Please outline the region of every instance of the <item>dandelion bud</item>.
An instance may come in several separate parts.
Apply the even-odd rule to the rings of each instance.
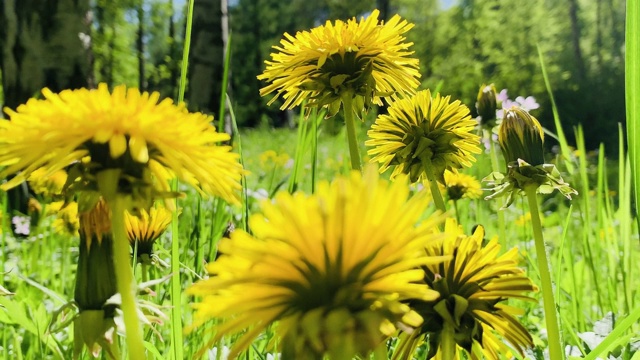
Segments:
[[[543,150],[544,134],[541,126],[537,119],[521,108],[513,105],[510,109],[505,110],[505,114],[499,132],[499,137],[498,139],[507,163],[523,160],[532,166],[544,164]]]
[[[496,89],[493,84],[487,85],[483,84],[480,88],[477,98],[476,107],[478,114],[481,118],[482,124],[489,124],[495,121],[496,117],[497,102]]]

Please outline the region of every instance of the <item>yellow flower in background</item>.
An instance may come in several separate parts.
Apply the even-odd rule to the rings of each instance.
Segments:
[[[170,223],[172,219],[172,212],[162,207],[153,207],[147,212],[143,208],[138,216],[126,212],[125,217],[125,221],[127,233],[132,248],[137,248],[137,258],[146,261],[153,255],[153,244],[162,234]]]
[[[379,23],[379,10],[375,10],[366,19],[362,18],[359,22],[354,18],[345,22],[338,20],[333,23],[328,21],[323,25],[307,31],[297,32],[295,36],[285,33],[280,45],[273,48],[278,52],[271,53],[271,61],[266,61],[267,68],[257,79],[266,80],[269,84],[259,91],[262,96],[276,92],[269,105],[281,96],[285,102],[280,109],[289,109],[299,105],[306,100],[309,106],[328,107],[330,116],[339,111],[341,99],[346,93],[355,98],[354,110],[358,114],[373,103],[382,104],[381,97],[390,96],[394,99],[405,94],[414,93],[419,84],[418,80],[420,76],[418,60],[410,57],[414,52],[407,49],[414,43],[406,42],[403,35],[414,26],[396,15],[387,22]]]
[[[27,179],[33,191],[37,194],[49,197],[61,194],[64,186],[67,180],[67,173],[63,170],[58,170],[48,175],[45,168],[39,168],[32,172]]]
[[[453,359],[458,357],[458,348],[464,349],[472,359],[492,359],[511,358],[509,347],[499,339],[502,337],[523,357],[523,350],[533,345],[531,336],[514,316],[521,314],[523,310],[504,304],[510,298],[534,300],[524,294],[538,289],[518,266],[518,250],[514,248],[499,256],[500,246],[496,237],[483,246],[484,230],[480,225],[471,236],[466,236],[454,219],[448,219],[445,225],[444,239],[426,247],[427,254],[431,256],[449,256],[450,260],[424,266],[426,285],[440,293],[438,299],[430,301],[414,301],[409,304],[425,319],[421,327],[411,333],[402,333],[394,359],[411,359],[416,347],[426,340],[429,344],[428,359],[438,356],[442,359]]]
[[[515,225],[523,227],[531,223],[531,214],[530,212],[526,212],[526,213],[520,216],[515,220]]]
[[[264,170],[270,171],[276,168],[281,167],[285,167],[287,163],[291,158],[288,154],[283,152],[279,154],[273,150],[268,150],[260,154],[259,158],[260,164],[260,168]]]
[[[382,172],[393,166],[392,178],[402,173],[409,175],[412,183],[427,178],[427,171],[432,171],[435,177],[440,183],[444,183],[444,171],[470,167],[475,159],[473,155],[481,152],[479,145],[480,137],[473,131],[477,124],[470,116],[469,109],[458,100],[451,102],[449,96],[443,97],[438,93],[433,99],[429,90],[419,91],[414,97],[393,102],[388,109],[388,114],[379,115],[368,134],[370,139],[364,143],[371,148],[367,153],[372,157],[371,161],[381,163],[380,170]]]
[[[380,179],[374,168],[370,166],[363,175],[355,171],[348,177],[339,177],[331,183],[322,182],[315,194],[279,192],[272,201],[262,202],[262,214],[255,214],[250,220],[251,235],[238,229],[220,243],[221,258],[207,267],[211,277],[192,286],[187,292],[203,297],[201,302],[194,305],[197,310],[195,327],[214,317],[222,321],[214,326],[216,334],[210,345],[227,335],[241,334],[228,358],[234,358],[271,323],[278,322],[275,332],[282,338],[279,342],[283,358],[305,360],[328,356],[332,359],[351,359],[356,355],[366,356],[400,328],[414,328],[423,322],[403,301],[410,298],[433,302],[435,293],[424,284],[418,284],[425,274],[418,267],[442,260],[425,255],[424,249],[434,238],[433,228],[441,221],[438,216],[419,222],[428,204],[426,193],[419,193],[411,198],[406,176],[392,183]]]
[[[80,224],[78,216],[78,202],[72,202],[66,203],[63,201],[57,201],[49,204],[46,209],[48,214],[55,214],[56,218],[53,222],[52,226],[55,232],[62,235],[77,236]]]
[[[13,174],[18,174],[0,188],[7,190],[30,178],[36,170],[47,177],[72,164],[77,166],[68,171],[73,180],[82,179],[85,183],[77,185],[97,187],[95,176],[106,170],[119,170],[120,191],[127,190],[138,197],[147,198],[149,192],[166,195],[170,190],[168,180],[177,176],[203,193],[219,196],[230,202],[238,202],[237,190],[241,188],[239,182],[243,170],[238,161],[239,155],[230,152],[231,147],[216,144],[229,139],[227,134],[217,132],[211,123],[212,117],[199,113],[188,113],[183,104],[176,105],[169,99],[159,100],[159,93],[142,93],[136,89],[117,86],[111,93],[105,84],[100,84],[98,89],[66,90],[56,94],[45,88],[42,92],[45,99],[32,99],[15,110],[4,108],[11,120],[0,122],[0,165],[5,167],[0,173],[0,178]],[[90,155],[90,164],[85,164],[79,160]]]
[[[444,176],[445,190],[450,200],[458,200],[462,198],[477,199],[481,197],[483,192],[480,182],[473,176],[457,172],[446,170]]]

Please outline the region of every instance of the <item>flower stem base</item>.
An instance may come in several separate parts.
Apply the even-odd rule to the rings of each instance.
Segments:
[[[534,185],[525,187],[525,192],[528,200],[532,223],[538,266],[541,280],[543,300],[543,304],[547,329],[550,359],[555,360],[560,360],[564,359],[562,348],[561,335],[558,319],[556,305],[554,298],[554,293],[552,284],[549,264],[542,232],[542,228],[539,213],[536,194],[537,186]]]

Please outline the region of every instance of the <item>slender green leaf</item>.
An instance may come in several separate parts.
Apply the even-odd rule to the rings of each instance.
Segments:
[[[552,90],[548,76],[546,70],[544,63],[543,55],[539,45],[537,47],[541,69],[547,91],[548,92],[552,108],[557,135],[557,139],[560,144],[562,157],[563,157],[566,168],[569,173],[573,173],[574,169],[572,161],[571,153],[560,121],[560,117],[557,108]]]
[[[638,204],[640,204],[640,192],[636,190],[640,188],[640,135],[639,131],[640,121],[640,2],[637,0],[627,0],[626,5],[625,58],[625,90],[626,110],[627,134],[632,172],[635,191],[635,213],[637,214]]]

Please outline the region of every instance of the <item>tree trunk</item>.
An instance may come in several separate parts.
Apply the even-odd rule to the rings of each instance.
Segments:
[[[73,89],[87,86],[90,80],[90,27],[89,0],[0,0],[0,66],[5,106],[14,109],[32,97],[39,96],[42,88],[47,87],[55,93],[65,89]],[[7,191],[9,216],[28,215],[31,227],[37,226],[40,208],[34,204],[33,195],[26,183]],[[12,223],[12,230],[17,233],[16,225]]]
[[[90,27],[86,20],[89,9],[89,0],[2,0],[0,8],[0,40],[2,52],[0,59],[0,69],[3,74],[2,83],[5,97],[4,105],[14,109],[31,97],[37,95],[44,86],[55,92],[63,89],[85,87],[88,83],[90,70],[85,46]]]
[[[144,0],[140,0],[137,7],[138,23],[137,40],[136,42],[138,61],[139,78],[138,85],[140,90],[142,91],[146,90],[145,62],[144,45],[144,8],[143,10]]]
[[[579,83],[584,80],[585,74],[585,67],[581,49],[580,44],[580,27],[578,17],[578,7],[577,0],[569,0],[569,15],[571,23],[572,37],[572,41],[574,56],[576,63],[576,70]]]
[[[390,6],[390,0],[376,0],[376,4],[377,8],[380,12],[380,20],[385,20],[385,21],[389,18]]]
[[[224,68],[224,62],[227,56],[227,51],[229,40],[229,25],[228,4],[228,0],[220,0],[221,6],[221,30],[223,46],[223,70]],[[233,135],[230,112],[226,103],[226,96],[220,100],[225,101],[220,106],[220,113],[224,108],[224,129],[218,129],[219,131],[223,130],[229,134]],[[232,75],[230,67],[227,71],[227,84],[225,90],[226,94],[231,98],[231,77]]]
[[[175,33],[174,10],[173,0],[169,0],[170,9],[169,26],[169,38],[171,39],[170,48],[170,55],[172,58],[170,65],[170,79],[171,89],[173,89],[172,97],[174,100],[177,99],[177,90],[179,86],[179,66],[176,66],[174,61],[173,56],[178,54],[176,43]]]
[[[222,36],[222,28],[221,21],[222,17],[220,0],[194,0],[194,10],[191,49],[189,56],[189,79],[187,99],[188,105],[191,110],[214,114],[219,110],[222,79],[224,46]]]

